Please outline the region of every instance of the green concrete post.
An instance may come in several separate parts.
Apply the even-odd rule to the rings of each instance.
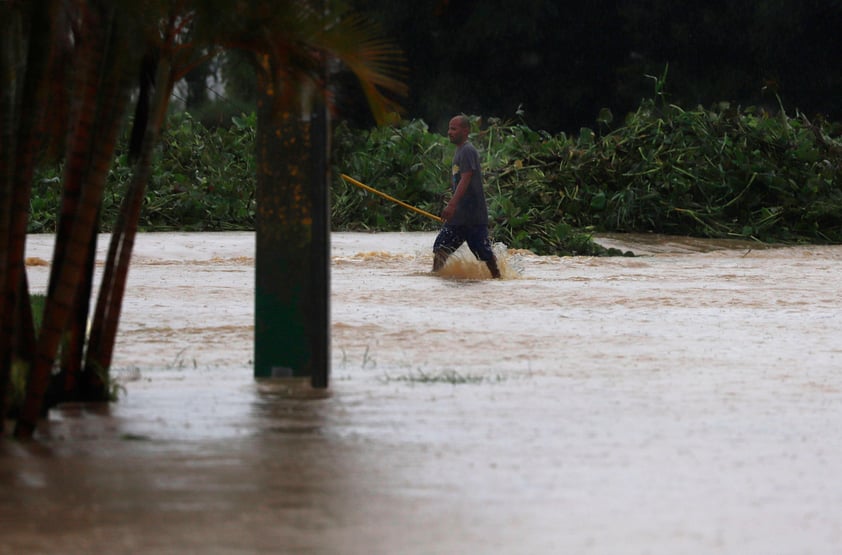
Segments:
[[[325,388],[329,385],[329,269],[328,140],[327,111],[322,107],[306,111],[306,117],[290,113],[278,114],[272,103],[271,91],[258,102],[257,155],[258,174],[256,197],[256,263],[254,374],[258,378],[275,377],[310,378],[313,387]]]

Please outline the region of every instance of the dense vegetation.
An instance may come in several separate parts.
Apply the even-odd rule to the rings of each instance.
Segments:
[[[602,110],[594,129],[582,128],[578,134],[552,134],[532,129],[520,120],[476,119],[473,141],[482,154],[493,237],[514,248],[527,248],[543,254],[594,254],[602,251],[588,240],[593,231],[654,232],[705,237],[753,239],[768,242],[842,242],[842,126],[822,120],[812,121],[802,114],[719,105],[711,109],[685,109],[658,99],[644,101],[617,126],[610,111]],[[146,196],[140,226],[146,230],[221,230],[254,229],[254,117],[235,118],[231,126],[207,129],[184,113],[171,118]],[[340,123],[335,130],[333,145],[332,219],[334,230],[434,230],[439,224],[346,183],[337,177],[342,172],[417,207],[437,215],[447,192],[447,175],[453,148],[444,136],[431,132],[422,120],[413,120],[360,132]],[[47,175],[33,202],[32,232],[53,230],[57,190]],[[130,174],[121,155],[110,175],[102,228],[107,230]]]
[[[576,136],[538,132],[521,123],[492,120],[473,138],[483,155],[494,237],[510,246],[557,253],[590,252],[582,242],[581,230],[666,233],[705,237],[740,238],[774,242],[842,242],[842,143],[839,139],[840,128],[823,121],[811,121],[802,114],[772,114],[752,108],[741,109],[722,104],[711,110],[699,108],[691,110],[647,100],[616,129],[607,130],[613,118],[609,110],[600,113],[601,132],[583,128]],[[394,129],[376,129],[360,135],[340,133],[338,163],[346,162],[343,171],[427,210],[437,213],[451,148],[428,133],[423,122],[414,121]],[[356,191],[335,194],[334,221],[341,226],[396,227],[411,228],[417,217]]]

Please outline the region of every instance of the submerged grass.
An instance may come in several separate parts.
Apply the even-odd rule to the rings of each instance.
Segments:
[[[384,383],[399,382],[414,384],[440,384],[442,383],[454,385],[489,383],[497,383],[505,381],[505,377],[498,374],[493,376],[465,373],[465,374],[452,370],[445,370],[437,372],[426,372],[420,369],[409,373],[396,376],[385,374],[380,378]]]

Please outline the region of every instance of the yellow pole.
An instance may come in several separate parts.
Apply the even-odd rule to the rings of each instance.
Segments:
[[[415,212],[437,221],[442,222],[440,217],[403,202],[354,179],[345,174],[340,174],[341,178],[348,182],[368,191],[378,195],[388,200]]]

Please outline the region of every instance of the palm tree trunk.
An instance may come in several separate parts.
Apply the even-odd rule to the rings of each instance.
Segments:
[[[61,349],[61,370],[54,380],[54,395],[52,399],[47,399],[45,406],[49,408],[63,401],[84,400],[81,388],[81,379],[82,361],[84,356],[89,312],[89,300],[92,294],[98,232],[98,227],[95,227],[91,234],[87,257],[80,282],[66,336]]]
[[[10,7],[4,4],[0,8],[0,81],[5,84],[0,91],[0,323],[0,365],[0,436],[4,430],[6,393],[10,378],[12,355],[12,334],[15,328],[12,319],[16,311],[7,298],[13,297],[13,292],[8,290],[7,280],[9,263],[9,245],[12,213],[11,206],[14,177],[14,154],[16,150],[15,135],[16,123],[17,57],[18,47],[21,41],[19,21]],[[5,310],[9,302],[9,312]]]
[[[98,378],[100,372],[110,369],[129,268],[146,186],[151,175],[153,152],[164,121],[173,87],[170,57],[162,54],[158,60],[152,104],[141,145],[141,150],[127,194],[123,202],[112,236],[94,316],[85,364],[88,398],[102,394],[103,385]]]
[[[18,333],[15,338],[15,343],[13,351],[13,356],[24,363],[28,368],[31,364],[31,358],[34,353],[37,340],[28,281],[26,273],[23,273],[21,277],[20,290],[20,300],[17,312],[18,324]]]
[[[0,90],[0,282],[3,286],[0,296],[0,316],[5,315],[6,293],[5,288],[7,273],[9,244],[11,225],[11,207],[14,178],[17,118],[16,112],[18,80],[18,54],[22,40],[19,18],[8,5],[2,4],[0,8],[0,80],[4,85]],[[3,398],[0,394],[0,404]],[[0,382],[0,389],[4,386]]]
[[[72,218],[71,231],[63,242],[63,251],[55,250],[53,264],[57,271],[52,275],[35,357],[28,382],[26,398],[14,434],[22,438],[31,437],[44,407],[44,396],[49,383],[56,352],[74,305],[101,202],[105,181],[113,155],[123,113],[127,105],[132,73],[125,69],[134,67],[125,40],[113,10],[89,6],[82,26],[89,34],[87,43],[78,57],[80,64],[78,74],[84,79],[80,86],[82,102],[78,110],[67,158],[65,179],[71,189],[75,187],[71,180],[84,176],[84,186],[75,209],[71,212],[68,203],[64,205],[62,216]]]
[[[55,19],[59,4],[58,0],[37,0],[28,5],[30,20],[26,23],[18,12],[0,15],[9,17],[8,37],[4,32],[4,39],[11,42],[9,50],[3,49],[4,67],[12,63],[12,71],[20,70],[17,57],[20,45],[24,43],[23,29],[26,25],[39,32],[29,34],[29,47],[26,57],[24,79],[19,88],[14,80],[6,83],[4,92],[2,134],[4,143],[1,168],[2,208],[0,214],[0,257],[2,265],[0,287],[0,382],[0,431],[3,427],[5,391],[9,380],[16,338],[30,336],[35,331],[17,327],[23,321],[16,316],[22,303],[28,304],[20,310],[28,310],[29,296],[25,288],[18,286],[26,281],[24,257],[32,182],[37,155],[42,143],[51,63],[53,59],[53,43],[57,34]]]

